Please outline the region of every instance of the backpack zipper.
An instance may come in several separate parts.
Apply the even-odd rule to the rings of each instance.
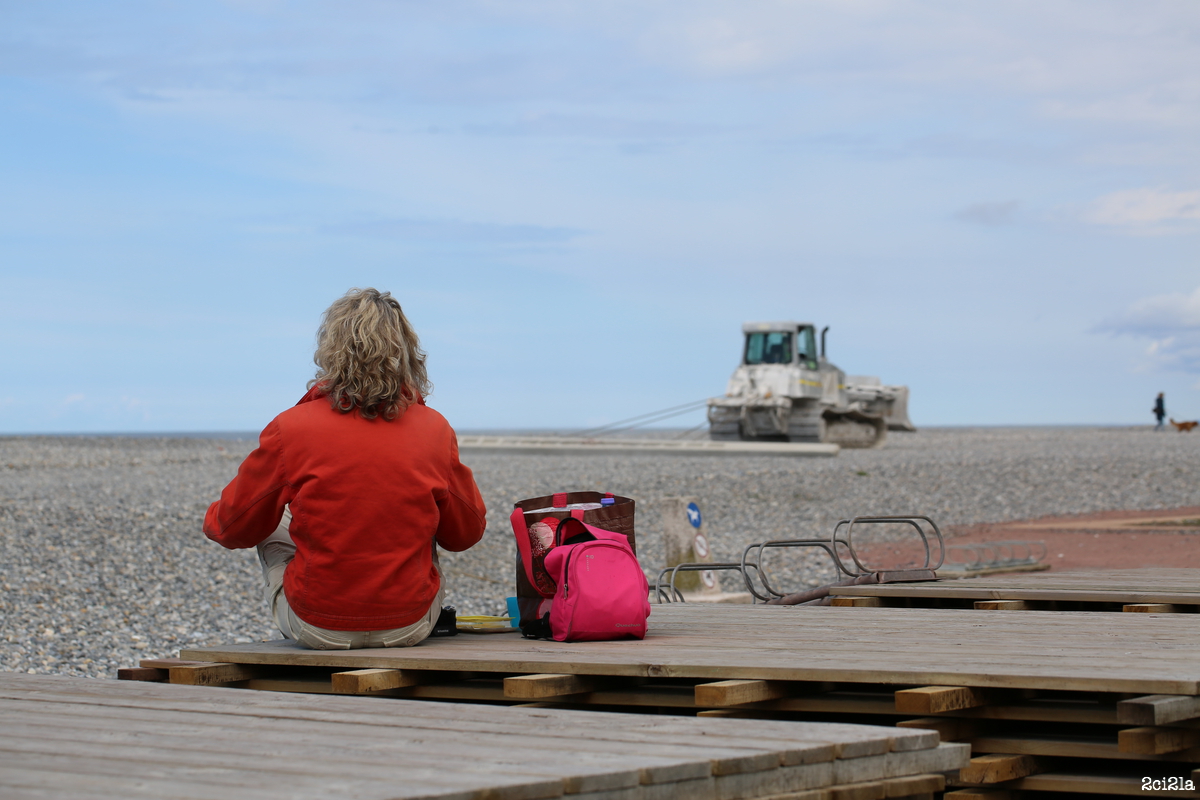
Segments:
[[[574,548],[567,554],[563,572],[563,595],[564,601],[569,595],[569,570],[572,557],[573,557],[575,548]]]

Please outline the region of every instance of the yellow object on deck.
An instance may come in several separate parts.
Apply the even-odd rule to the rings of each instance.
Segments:
[[[511,626],[512,617],[504,616],[470,615],[457,617],[456,626],[459,631],[477,633],[486,632],[490,633],[494,632],[498,633],[512,631],[516,632],[520,629]]]

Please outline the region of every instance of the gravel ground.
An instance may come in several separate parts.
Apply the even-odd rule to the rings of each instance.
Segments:
[[[883,450],[845,451],[837,458],[808,459],[633,456],[520,456],[466,453],[489,508],[487,535],[471,552],[443,556],[454,604],[464,613],[502,613],[504,597],[511,593],[514,547],[506,518],[515,500],[574,488],[595,488],[637,499],[639,552],[648,571],[655,573],[664,556],[655,501],[678,494],[699,496],[717,560],[735,560],[746,541],[826,534],[839,518],[858,514],[923,513],[947,527],[1058,514],[1200,505],[1200,434],[1152,433],[1149,428],[986,429],[927,429],[915,434],[893,434]],[[203,514],[255,442],[196,438],[8,437],[0,442],[0,670],[107,677],[144,657],[172,655],[182,646],[277,638],[261,598],[261,577],[253,551],[225,551],[199,533]],[[779,561],[780,584],[789,587],[820,584],[833,576],[830,564],[799,554]]]

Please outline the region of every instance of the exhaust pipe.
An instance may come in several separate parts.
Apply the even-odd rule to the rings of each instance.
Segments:
[[[830,328],[830,326],[826,326],[821,330],[820,347],[820,356],[822,360],[826,360],[826,335]]]

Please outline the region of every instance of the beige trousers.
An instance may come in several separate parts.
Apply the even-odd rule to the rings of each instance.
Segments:
[[[413,646],[428,638],[440,614],[445,595],[444,580],[440,582],[440,588],[425,617],[408,626],[394,629],[374,631],[337,631],[316,627],[300,619],[289,606],[283,588],[283,579],[287,566],[295,556],[296,547],[288,532],[292,516],[289,509],[284,512],[279,528],[256,548],[266,584],[265,597],[277,627],[284,636],[312,649],[326,650]],[[433,560],[442,578],[435,545],[433,544]]]

